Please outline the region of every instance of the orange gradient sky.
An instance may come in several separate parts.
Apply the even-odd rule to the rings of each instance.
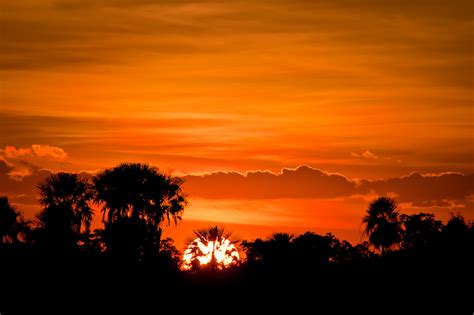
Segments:
[[[471,1],[357,1],[345,0],[323,1],[295,0],[258,1],[242,0],[231,1],[73,0],[1,0],[0,99],[0,193],[8,195],[30,217],[38,210],[34,182],[52,171],[93,172],[125,161],[149,163],[180,176],[226,171],[244,175],[248,170],[267,170],[274,175],[282,174],[282,169],[306,165],[325,174],[340,173],[352,184],[360,186],[360,181],[393,180],[401,185],[382,189],[371,182],[366,189],[332,194],[234,196],[218,189],[212,196],[188,183],[190,206],[185,212],[182,227],[172,228],[171,234],[182,242],[195,227],[217,222],[242,229],[241,239],[268,235],[273,229],[295,231],[310,229],[320,232],[331,231],[354,242],[360,239],[360,221],[369,199],[383,193],[401,197],[404,212],[432,211],[445,220],[450,211],[460,211],[468,218],[474,219],[473,198],[474,117],[473,102],[473,5]],[[441,197],[423,191],[421,197],[403,196],[406,191],[426,182],[438,193],[445,187],[456,187]],[[276,185],[263,180],[258,185],[272,189],[296,184],[304,172],[295,172],[295,177],[278,177]],[[424,174],[419,182],[407,175],[415,171]],[[438,178],[447,172],[456,172],[451,181]],[[314,189],[329,189],[322,180]],[[313,173],[306,183],[312,188]],[[235,183],[226,177],[225,182],[231,186]]]

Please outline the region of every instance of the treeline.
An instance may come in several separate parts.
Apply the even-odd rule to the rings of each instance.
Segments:
[[[311,232],[307,232],[298,236],[286,233],[276,233],[266,240],[258,239],[254,241],[243,241],[242,246],[246,255],[246,264],[251,267],[260,268],[270,270],[296,267],[300,270],[315,270],[335,265],[342,265],[392,257],[410,257],[414,259],[428,259],[461,260],[472,256],[474,249],[474,223],[467,224],[460,214],[452,215],[445,225],[432,214],[420,213],[412,215],[399,214],[398,229],[396,236],[390,244],[390,249],[386,248],[382,251],[376,251],[378,244],[388,237],[389,232],[380,230],[385,228],[384,222],[380,222],[373,231],[367,231],[370,240],[354,245],[346,241],[342,241],[332,234],[321,235]],[[378,198],[375,202],[380,202]]]
[[[0,254],[4,256],[27,251],[46,256],[67,256],[110,257],[119,261],[138,263],[159,258],[178,268],[180,264],[180,252],[174,247],[172,239],[161,240],[161,224],[179,221],[187,203],[185,195],[181,188],[181,179],[160,173],[158,169],[142,164],[122,164],[114,168],[106,170],[92,177],[81,177],[77,174],[67,173],[55,173],[38,185],[42,210],[33,221],[25,220],[19,211],[10,205],[6,197],[0,197]],[[445,225],[432,214],[424,213],[409,215],[400,213],[395,199],[382,197],[371,202],[362,221],[368,241],[355,245],[340,240],[332,234],[320,235],[310,232],[298,236],[282,233],[276,233],[266,240],[244,241],[239,245],[248,266],[263,266],[270,268],[281,266],[298,265],[305,268],[313,268],[362,260],[397,253],[407,255],[423,256],[443,253],[450,256],[457,256],[472,252],[474,241],[474,223],[466,223],[461,214],[453,215]],[[98,215],[102,217],[104,228],[91,231],[92,218]],[[100,214],[94,213],[93,205],[102,209]],[[212,237],[202,239],[207,242],[213,241]],[[199,269],[199,263],[193,269]]]
[[[202,254],[197,246],[192,252],[191,270],[180,271],[182,257],[170,238],[161,239],[161,224],[178,223],[187,204],[186,196],[181,187],[181,179],[163,174],[155,168],[142,164],[121,164],[89,178],[70,173],[55,173],[38,185],[42,209],[33,221],[26,220],[16,208],[11,205],[6,197],[0,197],[0,268],[2,272],[2,294],[13,301],[22,300],[15,292],[26,290],[31,293],[26,298],[47,298],[49,291],[43,291],[46,282],[55,286],[54,293],[60,296],[68,292],[67,300],[75,304],[85,289],[91,295],[126,296],[132,301],[177,298],[173,292],[187,298],[195,298],[200,293],[213,293],[214,298],[223,298],[230,291],[246,292],[250,303],[262,303],[262,292],[276,296],[281,300],[298,301],[304,305],[317,298],[320,303],[328,303],[339,298],[331,292],[337,292],[345,298],[356,296],[362,299],[365,292],[380,301],[387,301],[401,280],[404,284],[405,300],[421,296],[460,298],[463,309],[470,304],[464,294],[471,291],[459,291],[462,283],[471,281],[474,262],[474,224],[465,221],[461,214],[453,214],[445,224],[430,213],[408,214],[400,213],[395,199],[381,197],[371,202],[362,221],[366,241],[355,245],[339,239],[331,233],[324,235],[309,232],[299,235],[276,233],[267,239],[243,241],[236,245],[244,259],[226,268],[216,268],[214,255],[209,266],[197,263],[197,257]],[[217,228],[197,232],[204,242],[215,242],[214,234],[222,241],[229,236]],[[102,229],[91,230],[91,222],[96,215],[105,223]],[[100,212],[96,214],[92,208],[99,208]]]

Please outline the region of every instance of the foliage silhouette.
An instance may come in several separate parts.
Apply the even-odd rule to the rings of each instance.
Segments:
[[[364,234],[368,236],[370,244],[374,246],[377,249],[381,249],[382,254],[384,254],[389,250],[393,249],[399,245],[402,235],[401,223],[399,219],[398,205],[394,199],[386,197],[380,197],[370,203],[367,210],[367,214],[363,219],[363,223],[365,226]]]
[[[37,239],[40,244],[45,246],[51,251],[58,254],[74,251],[78,249],[78,242],[89,243],[90,227],[94,213],[90,204],[93,199],[93,193],[91,184],[85,179],[76,174],[66,173],[60,172],[49,177],[37,186],[40,192],[40,203],[44,208],[38,216],[39,226],[36,231]]]
[[[353,247],[349,242],[337,239],[333,234],[319,235],[313,232],[307,232],[296,237],[287,233],[275,233],[267,240],[257,239],[253,242],[249,241],[242,241],[242,247],[246,253],[247,265],[263,267],[270,270],[292,269],[299,270],[310,270],[315,271],[327,267],[332,264],[339,264],[366,259],[372,256],[366,242]]]
[[[23,218],[22,214],[14,207],[10,205],[9,201],[7,197],[0,197],[0,247],[7,243],[17,243],[21,241],[26,239],[26,235],[30,232],[29,222]]]
[[[173,221],[177,224],[187,203],[185,196],[181,189],[182,179],[163,174],[157,169],[144,164],[133,163],[131,164],[122,164],[112,169],[108,169],[97,175],[94,179],[94,183],[96,194],[95,201],[102,206],[103,218],[105,228],[102,234],[107,251],[116,257],[133,261],[142,261],[144,257],[158,254],[161,236],[161,223],[166,220],[168,224]]]
[[[160,245],[159,258],[162,264],[165,264],[168,268],[178,270],[181,266],[182,263],[181,258],[181,254],[174,244],[174,240],[168,237],[160,240]]]
[[[442,243],[443,248],[447,255],[453,260],[458,259],[464,261],[470,261],[474,255],[474,222],[467,224],[463,216],[459,214],[451,214],[450,218],[445,226],[442,227],[443,234]]]
[[[400,218],[404,228],[402,243],[402,248],[413,251],[423,252],[432,249],[439,241],[441,237],[442,227],[443,225],[441,221],[435,219],[434,214],[424,213],[418,213],[420,214],[408,215],[402,214]]]

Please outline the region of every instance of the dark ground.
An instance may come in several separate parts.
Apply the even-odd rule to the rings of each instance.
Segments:
[[[0,265],[2,269],[0,311],[2,315],[17,314],[95,314],[151,314],[170,313],[221,314],[231,312],[272,314],[270,313],[309,314],[383,314],[387,313],[406,314],[470,314],[474,311],[473,272],[473,257],[462,257],[450,259],[439,259],[435,257],[416,259],[394,255],[383,259],[378,257],[366,261],[311,270],[290,266],[275,266],[271,268],[243,266],[233,271],[195,274],[190,274],[151,265],[128,265],[114,263],[105,259],[42,259],[31,257],[9,259],[4,257]]]

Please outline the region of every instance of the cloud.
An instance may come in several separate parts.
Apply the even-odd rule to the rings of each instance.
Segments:
[[[351,180],[342,175],[329,173],[306,166],[301,166],[294,169],[283,169],[281,173],[277,173],[258,171],[251,171],[244,174],[233,172],[219,172],[196,176],[185,176],[185,191],[192,197],[215,199],[250,199],[307,198],[328,198],[347,197],[357,195],[394,196],[401,203],[409,203],[417,207],[424,207],[458,205],[468,202],[469,196],[474,195],[474,175],[467,175],[459,173],[422,174],[415,172],[407,176],[373,180]]]
[[[363,152],[362,155],[364,158],[373,159],[378,159],[378,156],[367,150],[368,151]]]
[[[461,204],[467,201],[470,195],[474,194],[474,175],[466,175],[459,173],[450,172],[437,174],[422,174],[415,172],[407,176],[385,179],[371,181],[367,180],[361,180],[358,190],[362,193],[367,193],[372,192],[378,195],[394,195],[399,202],[404,203],[410,203],[414,206],[422,207],[439,206],[445,206],[453,203],[457,204]]]
[[[56,165],[59,163],[64,164],[68,156],[64,149],[54,146],[38,144],[34,144],[28,147],[18,147],[7,145],[4,149],[0,149],[0,160],[4,165],[4,169],[8,169],[7,174],[12,181],[20,182],[27,177],[33,177],[43,168],[36,164],[39,163],[44,163],[50,165]]]
[[[366,150],[366,151],[359,154],[354,152],[351,152],[350,155],[355,158],[359,158],[374,159],[374,160],[379,158],[379,156],[375,155],[375,154],[368,150]]]
[[[247,209],[255,212],[254,218],[259,217],[262,221],[266,215],[277,215],[280,208],[289,211],[286,215],[295,214],[302,218],[316,211],[327,211],[332,215],[347,215],[347,210],[343,207],[346,201],[349,205],[354,199],[361,208],[377,196],[393,196],[402,204],[404,211],[443,211],[446,215],[450,211],[460,211],[469,217],[473,215],[474,176],[451,172],[436,174],[423,174],[415,172],[407,176],[373,180],[363,179],[359,180],[349,179],[341,174],[329,173],[307,166],[302,166],[295,168],[286,168],[277,173],[266,171],[250,171],[244,174],[236,172],[218,172],[201,175],[191,175],[183,176],[185,183],[183,188],[191,200],[191,205],[195,200],[199,205],[208,204],[197,212],[195,206],[189,217],[212,216],[212,212],[205,212],[211,207],[216,214],[220,211],[230,211],[240,204],[238,212],[243,212]],[[15,166],[0,158],[0,195],[6,195],[21,208],[26,207],[30,212],[39,210],[37,184],[52,174],[52,171],[24,163],[24,167],[28,169],[28,173],[21,174],[21,179],[11,175],[15,170]],[[90,178],[93,173],[81,171],[80,175]],[[312,209],[313,203],[324,209]],[[34,213],[27,213],[31,218]],[[262,205],[257,209],[254,205]]]
[[[30,148],[21,148],[17,149],[13,146],[6,146],[3,150],[4,153],[7,158],[13,158],[29,155],[33,154],[32,153],[32,149]]]
[[[32,145],[32,151],[36,156],[41,157],[49,157],[56,160],[62,161],[64,160],[68,157],[66,152],[61,148],[47,145],[41,145],[36,144]]]
[[[203,198],[220,199],[264,199],[287,198],[330,198],[340,196],[348,196],[357,192],[356,183],[350,181],[344,176],[337,174],[332,174],[325,172],[306,166],[301,166],[294,169],[283,168],[281,172],[277,174],[267,171],[250,171],[245,174],[234,172],[220,172],[208,174],[200,176],[185,176],[185,189],[190,196],[198,196]]]
[[[0,150],[0,153],[3,153],[6,158],[12,159],[22,157],[41,157],[50,158],[54,160],[60,161],[64,161],[68,156],[64,149],[58,147],[38,144],[34,144],[30,147],[22,148],[21,147],[17,149],[15,146],[7,146],[2,150]]]

